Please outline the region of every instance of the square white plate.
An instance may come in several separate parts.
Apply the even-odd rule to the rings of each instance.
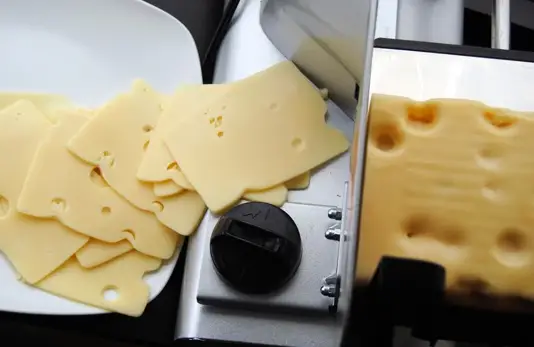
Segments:
[[[199,57],[193,38],[186,28],[172,16],[140,0],[0,0],[0,91],[26,91],[64,94],[79,105],[93,107],[101,105],[118,93],[128,91],[134,78],[142,78],[160,92],[171,93],[180,84],[189,83],[202,84],[202,78]],[[0,255],[0,310],[5,311],[42,314],[97,314],[105,311],[57,297],[18,282],[8,261]],[[167,282],[177,261],[177,255],[158,271],[145,277],[150,287],[151,299],[156,298]]]

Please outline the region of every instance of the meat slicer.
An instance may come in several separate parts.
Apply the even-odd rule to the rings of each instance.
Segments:
[[[354,142],[352,151],[316,170],[308,190],[290,193],[287,203],[281,208],[299,230],[302,250],[300,264],[289,280],[281,281],[275,276],[263,286],[261,295],[246,291],[262,274],[252,270],[240,280],[235,280],[230,267],[222,271],[216,265],[219,250],[214,251],[213,240],[222,234],[217,225],[220,217],[208,213],[197,232],[189,241],[176,333],[176,340],[217,341],[286,346],[336,346],[358,342],[363,346],[392,346],[394,325],[413,327],[413,333],[428,341],[449,338],[437,326],[437,312],[442,312],[443,270],[439,265],[384,257],[370,286],[361,297],[354,285],[358,246],[358,231],[361,195],[364,179],[368,108],[372,93],[394,94],[420,100],[439,97],[466,98],[520,110],[534,110],[534,100],[530,95],[528,86],[534,78],[534,57],[530,54],[507,51],[509,43],[509,1],[494,1],[493,47],[505,50],[461,47],[464,1],[434,0],[271,0],[250,0],[245,11],[255,11],[256,22],[278,50],[289,59],[319,88],[327,88],[329,93],[327,122],[343,131]],[[403,275],[429,279],[427,285],[411,288],[396,288],[395,279]],[[411,307],[424,307],[420,313],[400,317],[391,309],[419,299]],[[246,256],[238,254],[231,255],[233,265],[247,262]],[[505,91],[509,86],[516,86],[513,95]],[[479,83],[489,78],[499,83]],[[505,336],[491,335],[495,341]],[[485,340],[478,335],[471,340]],[[413,293],[408,297],[402,295],[409,291]],[[377,292],[367,293],[376,286]],[[356,329],[356,323],[366,328]],[[293,239],[286,237],[289,245]]]

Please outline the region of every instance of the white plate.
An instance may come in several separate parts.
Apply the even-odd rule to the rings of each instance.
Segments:
[[[118,93],[127,91],[133,79],[141,78],[147,81],[158,91],[169,93],[182,83],[202,83],[200,64],[195,44],[188,30],[177,20],[168,14],[140,0],[0,0],[0,90],[47,92],[64,94],[80,105],[97,106],[105,102]],[[7,260],[0,256],[0,310],[5,311],[45,314],[96,314],[104,311],[48,294],[18,282]],[[146,276],[152,299],[158,295],[168,281],[177,260],[177,255],[157,272]]]

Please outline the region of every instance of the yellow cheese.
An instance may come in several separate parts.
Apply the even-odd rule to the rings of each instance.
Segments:
[[[153,187],[154,194],[158,197],[165,197],[175,195],[183,191],[184,189],[173,181],[169,179],[169,180],[157,182],[154,182]]]
[[[68,108],[72,108],[73,106],[70,100],[63,96],[56,94],[34,93],[12,92],[2,92],[0,95],[0,110],[20,100],[25,100],[30,102],[50,119],[57,110]]]
[[[71,112],[58,116],[59,120],[40,147],[34,160],[18,203],[19,211],[39,217],[56,217],[64,224],[81,233],[108,242],[117,242],[127,238],[138,251],[160,258],[168,258],[173,255],[179,236],[158,222],[151,213],[137,209],[113,191],[100,176],[97,168],[77,158],[68,151],[66,144],[69,140],[88,120],[84,117]]]
[[[285,182],[285,186],[289,189],[294,190],[299,190],[306,189],[309,185],[311,177],[311,175],[309,171],[308,171]]]
[[[130,242],[124,240],[114,243],[107,243],[96,239],[92,239],[76,253],[76,258],[81,265],[86,268],[90,268],[95,267],[111,260],[131,250],[132,246]]]
[[[98,165],[105,179],[113,189],[134,205],[141,209],[154,212],[161,223],[183,235],[189,235],[195,230],[205,211],[205,204],[197,193],[192,191],[167,197],[157,197],[154,193],[152,185],[137,179],[136,174],[142,159],[152,131],[155,127],[161,111],[161,97],[153,91],[143,81],[135,81],[132,92],[118,97],[102,108],[69,142],[69,149],[81,159],[94,165]],[[118,128],[123,136],[117,136]]]
[[[217,212],[223,210],[240,199],[245,191],[265,189],[280,184],[309,170],[345,151],[349,144],[340,131],[326,125],[324,119],[326,105],[321,96],[291,62],[284,62],[245,80],[202,110],[195,116],[178,118],[170,131],[165,133],[164,140],[182,171],[212,211]]]
[[[131,251],[98,267],[90,269],[84,268],[73,258],[60,268],[35,285],[39,288],[59,296],[105,309],[132,316],[140,316],[143,312],[149,299],[149,288],[142,278],[145,273],[156,270],[161,265],[161,260],[147,256],[135,251]]]
[[[138,169],[137,174],[138,179],[147,182],[155,182],[154,189],[156,196],[169,196],[173,190],[167,185],[163,188],[156,183],[171,179],[179,186],[189,190],[194,190],[194,188],[183,174],[179,166],[171,155],[163,140],[163,135],[168,128],[172,126],[178,118],[183,117],[198,116],[199,111],[231,90],[233,86],[241,82],[228,85],[192,85],[179,88],[173,97],[168,99],[163,112],[155,128],[151,133],[150,141]],[[246,192],[244,196],[246,200],[266,202],[280,206],[286,201],[287,192],[284,186],[274,186],[272,192],[270,188],[259,191]],[[218,120],[214,119],[213,124],[217,125]]]
[[[370,279],[382,254],[429,260],[443,265],[446,269],[448,287],[452,290],[463,290],[518,296],[534,299],[533,244],[534,237],[533,190],[534,161],[531,157],[531,150],[534,146],[534,114],[521,114],[504,110],[492,109],[480,103],[452,100],[432,100],[421,104],[404,98],[375,95],[372,99],[371,106],[363,205],[356,275],[358,279]]]
[[[261,191],[250,191],[245,193],[243,197],[246,200],[253,201],[266,202],[276,206],[281,206],[287,201],[287,197],[288,191],[285,185],[281,184],[283,185],[278,185],[272,188]]]
[[[40,141],[46,136],[52,126],[46,118],[34,105],[27,101],[20,101],[0,111],[0,162],[2,169],[0,173],[0,249],[8,258],[16,270],[26,282],[33,283],[40,280],[59,266],[69,258],[88,241],[87,237],[76,233],[54,220],[40,219],[18,213],[16,209],[16,204],[23,186],[25,178]]]

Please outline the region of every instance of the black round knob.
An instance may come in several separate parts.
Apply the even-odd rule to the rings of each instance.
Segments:
[[[297,226],[290,216],[278,207],[265,203],[251,202],[235,206],[220,218],[213,231],[210,242],[210,250],[213,263],[218,273],[224,281],[240,292],[251,294],[265,294],[281,288],[292,278],[299,266],[302,252],[300,235]]]

